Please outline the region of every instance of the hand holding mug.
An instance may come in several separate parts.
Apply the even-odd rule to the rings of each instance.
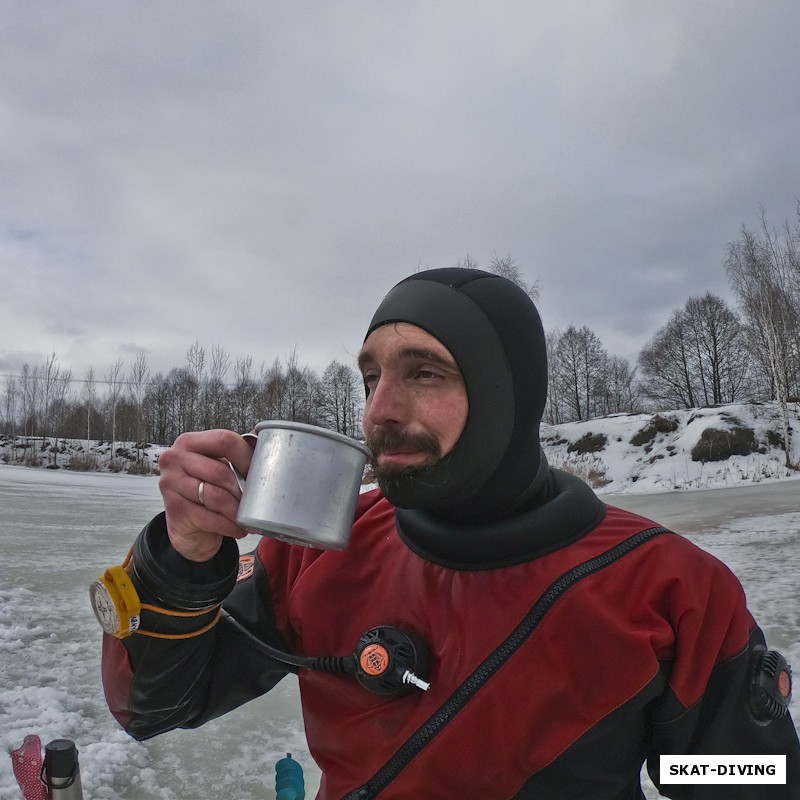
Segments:
[[[161,476],[159,486],[164,502],[168,531],[172,545],[181,555],[190,560],[200,562],[210,560],[218,551],[224,536],[242,539],[247,533],[236,522],[240,496],[240,489],[231,465],[242,474],[247,475],[252,455],[252,445],[244,438],[235,432],[224,430],[184,433],[176,439],[174,445],[163,453],[159,461]]]

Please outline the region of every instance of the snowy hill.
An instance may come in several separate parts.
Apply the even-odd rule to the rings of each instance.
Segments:
[[[70,439],[36,436],[0,436],[0,464],[10,464],[51,469],[65,469],[78,472],[108,472],[150,475],[157,474],[158,459],[166,447],[147,443],[115,442],[79,439]]]
[[[574,472],[589,482],[598,493],[650,493],[742,485],[787,478],[800,478],[800,472],[786,468],[779,408],[776,403],[752,403],[646,414],[620,414],[586,421],[542,427],[542,444],[551,465]],[[800,404],[794,403],[790,408],[794,438],[793,461],[800,464]]]

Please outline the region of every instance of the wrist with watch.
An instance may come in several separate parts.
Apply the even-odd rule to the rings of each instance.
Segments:
[[[90,586],[90,603],[103,632],[120,639],[136,634],[165,639],[182,639],[197,636],[209,630],[216,624],[221,612],[221,602],[199,610],[185,611],[170,609],[142,602],[131,576],[133,550],[123,564],[110,567]],[[146,630],[142,625],[143,620],[149,623]],[[200,628],[195,627],[200,622]]]

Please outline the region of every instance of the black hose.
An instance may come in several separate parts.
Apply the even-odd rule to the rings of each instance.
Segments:
[[[227,611],[223,610],[221,615],[231,627],[254,647],[275,660],[288,665],[314,671],[338,674],[351,674],[355,672],[355,662],[353,656],[311,657],[298,656],[273,647],[256,636]]]

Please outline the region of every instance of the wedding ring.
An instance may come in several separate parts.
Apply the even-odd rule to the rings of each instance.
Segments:
[[[205,482],[201,480],[198,487],[198,496],[199,504],[205,507],[204,496],[204,490]]]

